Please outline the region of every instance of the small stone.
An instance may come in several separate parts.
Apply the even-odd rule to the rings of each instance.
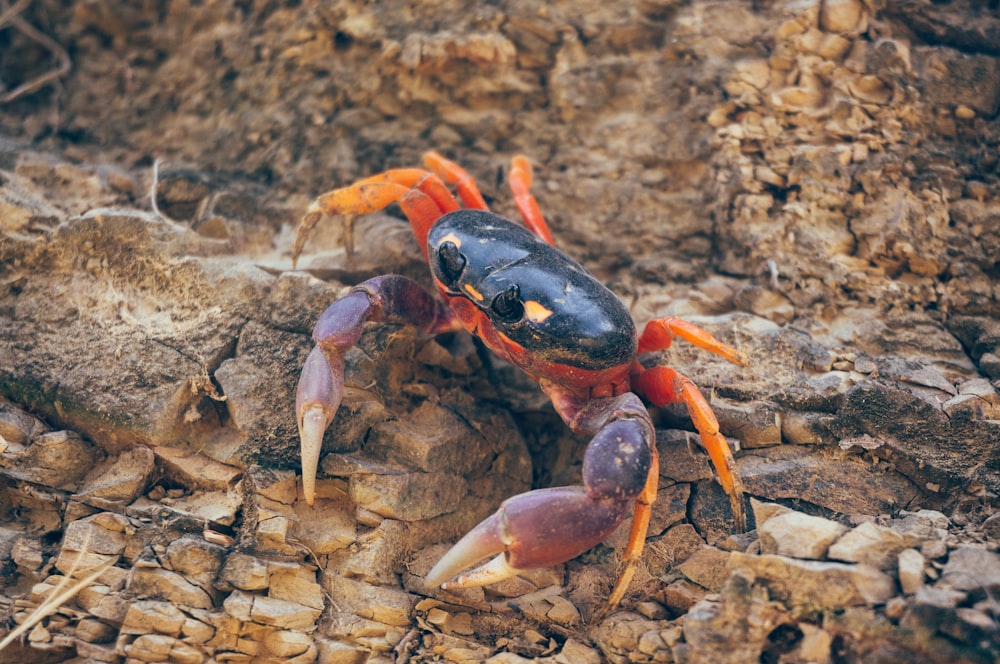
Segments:
[[[0,436],[10,447],[11,452],[27,444],[30,439],[44,432],[45,428],[44,424],[39,420],[5,400],[0,400]],[[17,452],[23,451],[18,449]]]
[[[70,523],[66,528],[60,553],[55,567],[66,574],[76,565],[76,569],[90,569],[104,564],[110,560],[119,556],[124,552],[127,544],[126,531],[131,528],[126,518],[112,513],[102,513]]]
[[[198,608],[210,608],[214,605],[210,594],[179,574],[162,568],[153,568],[137,567],[132,570],[127,587],[130,593],[141,596],[165,598],[180,605]]]
[[[887,617],[893,620],[898,620],[903,616],[907,606],[907,600],[901,596],[897,596],[890,599],[886,604],[885,611]]]
[[[666,606],[679,614],[685,613],[705,597],[706,593],[705,589],[693,583],[682,579],[679,579],[670,583],[663,591],[663,601]]]
[[[691,581],[714,592],[720,591],[730,573],[729,564],[732,556],[737,554],[722,551],[706,546],[691,556],[679,566],[679,570]]]
[[[13,478],[58,489],[76,491],[83,479],[102,455],[94,446],[82,440],[77,433],[70,431],[56,431],[38,435],[24,451],[15,457],[8,468],[3,469],[3,474]]]
[[[223,604],[225,610],[228,615],[243,621],[251,620],[260,624],[293,630],[304,630],[312,628],[322,611],[293,602],[265,597],[250,595],[241,591],[235,591],[226,598]]]
[[[352,500],[362,505],[367,509],[385,517],[407,521],[418,521],[433,518],[456,510],[469,493],[466,479],[456,475],[438,472],[432,473],[414,472],[401,474],[360,474],[351,477],[349,494]]]
[[[891,577],[867,565],[852,565],[823,561],[801,560],[773,555],[762,555],[756,556],[739,553],[731,553],[728,567],[730,572],[737,572],[767,584],[768,591],[773,599],[785,602],[792,606],[818,610],[837,609],[841,607],[883,603],[895,594],[895,582]]]
[[[262,640],[262,645],[268,655],[273,657],[290,658],[300,655],[308,651],[313,645],[312,639],[305,633],[283,630],[274,630],[267,633]]]
[[[185,536],[171,542],[167,547],[164,560],[168,568],[181,574],[204,589],[209,590],[217,577],[226,557],[226,550],[219,546],[210,543],[201,538],[190,536]]]
[[[861,524],[845,534],[835,543],[830,547],[827,554],[830,559],[848,562],[861,562],[877,568],[884,569],[895,565],[896,555],[906,546],[903,538],[900,534],[889,528],[879,526],[871,522]]]
[[[776,503],[764,502],[751,497],[750,501],[752,510],[754,514],[754,518],[758,528],[772,518],[779,515],[794,512],[791,509]]]
[[[821,3],[820,18],[820,26],[824,31],[847,33],[854,32],[860,29],[866,24],[863,5],[859,0],[825,0]]]
[[[641,615],[649,619],[658,620],[666,619],[668,616],[664,606],[658,602],[648,601],[638,603],[635,607],[635,610]]]
[[[768,519],[764,524],[758,526],[761,553],[768,554],[772,553],[804,559],[819,560],[823,558],[831,544],[843,533],[847,530],[845,526],[830,520],[797,512],[788,512]]]
[[[565,625],[574,625],[579,623],[580,615],[576,607],[565,598],[558,594],[560,589],[557,585],[539,590],[514,600],[510,603],[531,620],[543,622],[550,621]]]
[[[742,448],[754,448],[774,446],[781,444],[781,417],[773,405],[762,402],[736,403],[716,396],[712,403],[712,407],[717,417],[721,430],[729,436],[739,439]]]
[[[249,591],[262,590],[268,588],[270,575],[267,563],[259,558],[238,552],[229,555],[224,564],[220,576],[220,581],[235,588]]]
[[[798,654],[800,661],[817,663],[826,662],[831,662],[831,650],[833,642],[833,636],[829,631],[805,622],[799,622],[798,627],[802,632],[803,636],[799,645]]]
[[[913,594],[924,584],[924,572],[925,560],[922,554],[914,549],[904,549],[898,553],[898,574],[901,587],[904,594]]]
[[[600,654],[596,649],[592,648],[573,638],[569,638],[565,642],[562,649],[559,653],[552,657],[553,664],[601,664],[601,659]]]
[[[955,116],[960,119],[967,120],[973,120],[976,116],[976,112],[971,108],[963,104],[959,104],[955,109]]]
[[[34,626],[30,631],[28,635],[28,641],[33,644],[47,643],[52,640],[52,636],[48,629],[47,629],[40,623]]]
[[[314,566],[303,564],[295,564],[271,563],[270,568],[270,586],[268,597],[291,601],[320,610],[324,609],[325,603],[321,585],[316,581],[316,570]]]
[[[121,629],[123,634],[145,634],[153,632],[175,637],[179,636],[182,628],[187,618],[179,609],[169,602],[150,600],[138,600],[131,603]]]
[[[964,546],[950,552],[947,563],[942,571],[942,575],[938,585],[944,587],[976,594],[996,594],[1000,589],[1000,554],[982,548],[970,546]]]
[[[73,499],[101,509],[118,511],[141,495],[147,489],[154,467],[154,454],[146,447],[135,447],[115,457],[107,459],[89,472]]]
[[[354,510],[352,502],[345,493],[340,495],[318,496],[314,507],[307,506],[304,501],[297,501],[293,507],[296,518],[291,530],[293,536],[317,555],[328,555],[349,546],[357,540],[356,524],[353,514]]]
[[[226,491],[232,487],[242,474],[240,469],[217,461],[203,454],[187,452],[179,449],[158,445],[154,450],[160,465],[167,477],[187,488],[198,488],[208,491]]]
[[[75,637],[89,643],[108,643],[114,641],[119,632],[116,628],[102,621],[88,617],[80,620],[75,629]]]

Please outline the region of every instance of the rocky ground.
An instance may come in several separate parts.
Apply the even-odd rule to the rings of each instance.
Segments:
[[[711,1],[420,3],[133,2],[23,1],[0,3],[0,596],[0,631],[30,626],[0,653],[0,661],[591,662],[993,662],[1000,656],[1000,516],[996,515],[1000,485],[1000,23],[995,2]],[[523,152],[536,166],[536,192],[559,244],[618,292],[638,322],[674,314],[705,326],[752,358],[744,369],[679,344],[659,357],[701,384],[734,446],[752,504],[752,534],[732,535],[728,506],[681,408],[656,409],[662,481],[642,567],[620,610],[604,611],[625,532],[570,563],[481,590],[450,593],[424,587],[422,577],[445,548],[505,498],[526,488],[577,483],[585,441],[570,434],[534,385],[460,334],[427,339],[408,329],[371,328],[347,359],[347,397],[325,441],[317,509],[305,507],[299,486],[293,391],[318,313],[349,286],[377,273],[399,272],[427,282],[426,266],[396,212],[324,223],[295,271],[289,258],[297,220],[315,194],[389,167],[412,166],[431,147],[469,167],[495,211],[514,215],[504,175],[511,156]]]

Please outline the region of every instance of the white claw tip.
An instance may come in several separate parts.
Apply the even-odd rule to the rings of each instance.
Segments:
[[[316,406],[305,409],[300,422],[300,449],[302,468],[302,477],[303,493],[307,504],[313,507],[315,499],[315,483],[324,432],[330,421],[325,409]]]

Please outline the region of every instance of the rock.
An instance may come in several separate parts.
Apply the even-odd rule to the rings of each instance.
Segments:
[[[828,557],[833,560],[864,563],[880,569],[887,569],[896,565],[896,555],[906,547],[904,538],[894,530],[866,521],[845,534],[829,548]]]
[[[938,585],[942,587],[971,593],[977,596],[997,593],[1000,588],[1000,554],[976,546],[963,546],[950,552]]]
[[[109,643],[114,641],[119,632],[115,627],[99,620],[91,618],[83,618],[77,624],[75,630],[75,636],[80,639],[88,643]]]
[[[634,661],[633,657],[641,657],[640,661],[671,661],[672,654],[670,648],[660,635],[660,623],[642,617],[637,614],[626,612],[619,612],[605,619],[593,632],[593,640],[607,659],[615,664],[623,664]]]
[[[371,586],[351,579],[326,576],[323,580],[323,584],[334,605],[344,612],[350,612],[359,617],[392,626],[409,626],[411,613],[416,602],[415,597],[403,591],[388,587]]]
[[[670,583],[663,591],[663,601],[666,606],[677,613],[685,613],[705,597],[706,592],[702,587],[682,579]]]
[[[122,633],[140,635],[154,632],[174,637],[179,636],[187,618],[174,604],[168,602],[153,600],[139,600],[130,604],[121,628]]]
[[[838,607],[883,603],[893,596],[896,585],[891,578],[874,568],[864,565],[850,565],[832,562],[800,560],[773,555],[753,556],[736,552],[731,554],[727,566],[729,572],[740,572],[753,582],[766,583],[771,597],[793,607],[805,607],[811,610],[823,610]]]
[[[415,472],[400,474],[359,474],[351,477],[349,494],[352,500],[369,510],[388,518],[410,521],[424,520],[454,511],[468,494],[467,480],[459,476],[440,472],[431,473]]]
[[[316,569],[311,565],[301,564],[272,562],[269,566],[270,570],[268,597],[275,599],[295,602],[321,611],[325,605],[323,592],[320,584],[316,580]]]
[[[8,446],[6,452],[16,456],[23,451],[23,447],[33,438],[45,432],[46,428],[42,422],[5,399],[0,399],[0,436]],[[1,455],[5,450],[0,450]]]
[[[37,435],[26,449],[16,456],[7,468],[0,469],[0,473],[12,478],[58,489],[74,491],[78,489],[84,477],[101,457],[101,453],[92,445],[83,441],[77,433],[70,431],[56,431]]]
[[[192,489],[226,492],[232,488],[243,472],[239,468],[219,462],[203,454],[188,452],[174,448],[161,446],[154,448],[157,460],[166,476],[182,486]]]
[[[330,664],[362,664],[368,660],[369,652],[363,647],[349,644],[344,642],[322,637],[316,639],[319,656],[319,661]]]
[[[66,528],[59,557],[56,561],[56,568],[67,573],[75,566],[78,571],[94,568],[122,555],[126,549],[128,537],[133,529],[126,518],[108,511],[88,518],[70,523]]]
[[[222,602],[227,615],[242,621],[250,621],[289,630],[305,630],[313,628],[321,611],[293,602],[248,594],[242,591],[234,591]]]
[[[770,501],[786,499],[803,500],[835,512],[849,514],[877,514],[890,512],[897,506],[916,500],[917,490],[909,481],[899,476],[883,475],[873,476],[872,467],[857,456],[840,453],[824,447],[781,446],[757,449],[753,455],[739,458],[739,466],[747,493],[758,496],[767,496]],[[843,489],[835,492],[825,490],[831,483]]]
[[[135,596],[154,597],[162,597],[183,606],[207,609],[213,607],[213,599],[212,594],[194,584],[183,576],[172,571],[160,568],[137,567],[132,570],[127,586],[129,592]]]
[[[925,573],[924,574],[925,560],[922,554],[914,549],[902,549],[898,555],[898,576],[901,587],[904,594],[912,594],[918,591],[923,585]]]
[[[205,590],[211,590],[226,558],[226,550],[219,546],[210,543],[201,538],[186,536],[171,542],[167,547],[164,563],[167,568],[180,574]]]
[[[352,502],[344,491],[336,492],[319,493],[314,508],[305,505],[304,501],[296,502],[293,506],[296,519],[291,528],[291,534],[317,555],[328,555],[345,548],[356,541],[357,535]]]
[[[146,447],[138,447],[104,460],[89,472],[72,499],[102,510],[121,511],[147,489],[154,469],[154,454]]]
[[[758,526],[761,554],[776,554],[804,559],[819,560],[824,558],[828,548],[847,528],[830,520],[790,511],[772,517]]]
[[[573,638],[569,638],[564,643],[560,652],[552,657],[553,664],[601,664],[601,660],[600,653],[594,649]]]
[[[235,551],[227,557],[219,576],[220,585],[221,589],[229,589],[229,586],[248,591],[263,590],[269,587],[270,581],[270,573],[267,563],[259,558]]]
[[[307,634],[284,630],[274,630],[266,633],[262,641],[263,653],[269,656],[287,659],[301,655],[313,648],[313,641]]]
[[[712,591],[719,591],[730,574],[730,562],[732,553],[720,551],[710,547],[704,547],[692,555],[679,566],[679,570],[691,581]]]
[[[168,636],[156,634],[149,634],[138,637],[123,649],[129,658],[145,662],[176,662],[180,664],[198,664],[204,660],[205,653],[199,649],[174,638]]]
[[[514,600],[510,603],[530,619],[536,621],[553,622],[560,625],[570,626],[580,623],[580,614],[577,608],[564,597],[558,594],[561,590],[557,585],[522,596]]]
[[[741,448],[748,449],[773,446],[781,444],[782,417],[773,404],[760,401],[745,403],[716,398],[711,405],[719,422],[720,428],[726,435],[739,439]]]

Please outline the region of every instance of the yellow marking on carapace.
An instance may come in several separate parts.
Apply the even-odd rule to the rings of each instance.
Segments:
[[[477,301],[480,302],[484,301],[484,296],[479,292],[470,284],[465,284],[463,287],[465,291]]]
[[[533,322],[539,324],[543,322],[554,313],[553,311],[548,309],[538,301],[529,300],[524,303],[525,312],[528,318]]]
[[[461,248],[461,241],[459,237],[452,233],[449,233],[440,239],[438,245],[439,249],[445,242],[452,242],[457,248]]]

